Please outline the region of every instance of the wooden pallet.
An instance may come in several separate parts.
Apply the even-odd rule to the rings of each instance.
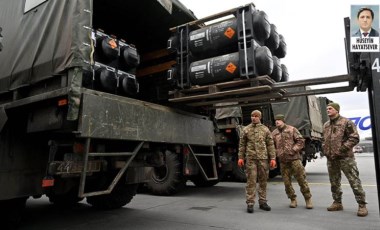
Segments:
[[[273,89],[272,85],[276,82],[266,75],[250,79],[238,80],[203,86],[193,86],[192,88],[170,92],[171,97],[170,102],[183,103],[192,106],[214,106],[214,104],[225,102],[247,103],[269,101],[281,99],[286,91],[281,89]]]

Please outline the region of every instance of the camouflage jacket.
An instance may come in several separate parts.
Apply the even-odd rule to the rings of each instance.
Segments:
[[[353,147],[359,142],[359,135],[356,128],[355,124],[350,120],[342,116],[338,116],[338,117],[325,123],[324,126],[323,137],[324,135],[323,151],[327,158],[331,160],[336,159],[342,159],[348,157],[354,157],[353,151]]]
[[[244,159],[248,157],[252,159],[275,159],[275,151],[273,139],[269,130],[265,125],[261,124],[252,124],[245,127],[240,137],[239,150],[239,159]]]
[[[274,138],[274,143],[276,148],[276,152],[277,156],[281,162],[290,162],[296,160],[301,160],[301,155],[300,153],[304,146],[305,139],[303,137],[298,130],[294,127],[289,125],[285,125],[281,130],[277,128],[272,132],[273,140]]]

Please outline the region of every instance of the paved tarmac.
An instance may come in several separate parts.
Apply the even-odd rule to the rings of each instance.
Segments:
[[[84,202],[71,209],[58,209],[49,203],[47,199],[28,200],[25,219],[20,229],[53,229],[57,230],[66,229],[74,230],[81,229],[99,230],[104,229],[137,229],[141,230],[172,229],[181,230],[229,229],[233,230],[248,229],[286,229],[299,230],[312,229],[357,230],[367,229],[380,230],[380,219],[375,175],[373,154],[365,154],[357,155],[357,160],[361,179],[367,195],[369,215],[365,217],[356,216],[357,206],[353,193],[344,176],[342,180],[344,196],[343,200],[344,210],[337,212],[328,212],[326,209],[332,201],[326,166],[326,159],[322,158],[309,163],[306,167],[308,180],[313,194],[314,209],[307,210],[297,184],[293,184],[298,195],[298,207],[293,209],[288,207],[289,201],[286,197],[281,177],[273,178],[268,185],[268,202],[272,207],[272,211],[268,212],[259,209],[256,205],[254,214],[246,213],[244,183],[232,182],[221,182],[214,187],[206,188],[196,188],[189,182],[185,191],[177,195],[170,197],[153,196],[148,194],[137,194],[131,202],[121,209],[109,211],[100,211],[92,208]]]

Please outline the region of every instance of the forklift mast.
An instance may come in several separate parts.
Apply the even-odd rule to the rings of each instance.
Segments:
[[[372,127],[372,135],[375,165],[378,194],[378,201],[380,205],[380,154],[379,150],[380,142],[380,94],[374,92],[380,92],[380,52],[350,52],[351,41],[350,40],[350,21],[349,17],[344,19],[346,38],[346,48],[347,66],[349,74],[350,75],[355,77],[356,89],[360,92],[368,92],[369,107]]]

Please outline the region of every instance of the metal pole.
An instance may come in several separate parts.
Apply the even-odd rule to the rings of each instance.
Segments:
[[[380,53],[379,52],[375,53],[370,53],[370,67],[374,66],[378,68],[372,68],[372,81],[369,85],[368,92],[369,104],[371,121],[372,129],[372,138],[373,142],[374,156],[376,176],[378,194],[379,211],[380,209],[380,153],[379,151],[380,143],[380,92]]]
[[[91,139],[89,138],[87,138],[85,144],[85,151],[83,155],[83,170],[81,174],[80,181],[78,196],[82,198],[84,197],[85,189],[86,179],[88,164],[88,158],[90,147]]]

